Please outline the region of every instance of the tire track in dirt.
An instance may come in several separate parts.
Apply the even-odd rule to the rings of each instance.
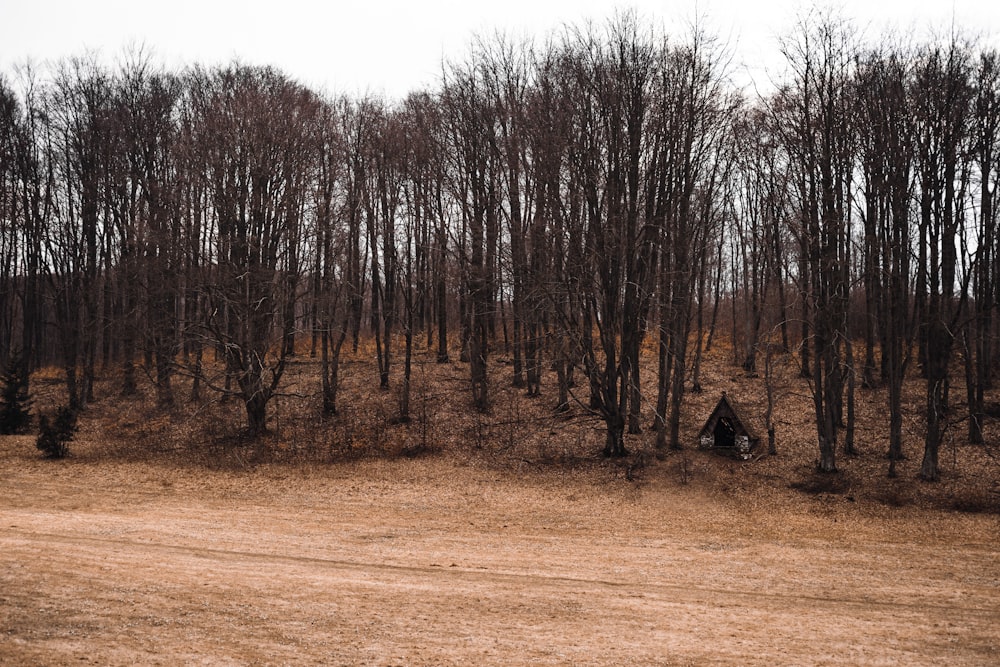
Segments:
[[[766,592],[686,584],[672,584],[661,581],[637,581],[602,579],[552,574],[491,570],[433,563],[428,565],[406,565],[386,563],[376,563],[268,552],[216,548],[123,539],[51,533],[30,532],[21,537],[0,534],[5,553],[10,554],[16,549],[30,550],[38,549],[38,543],[104,547],[137,559],[144,553],[171,554],[179,556],[191,556],[240,564],[281,564],[323,568],[327,570],[365,574],[379,574],[389,578],[401,575],[427,576],[436,579],[462,580],[478,584],[494,583],[532,588],[543,585],[549,588],[565,588],[578,594],[582,588],[620,591],[641,588],[643,597],[650,597],[655,593],[676,603],[707,604],[706,597],[719,597],[733,604],[748,604],[766,602],[773,605],[796,604],[813,608],[817,605],[840,611],[855,609],[868,613],[880,609],[926,613],[932,611],[957,619],[981,620],[984,613],[1000,617],[996,609],[977,606],[875,599]]]
[[[380,462],[302,471],[266,468],[247,474],[143,463],[108,463],[54,467],[4,454],[0,443],[0,665],[140,664],[599,665],[739,665],[832,664],[986,665],[1000,652],[1000,574],[994,517],[900,511],[888,516],[831,499],[749,509],[722,499],[680,491],[665,482],[641,492],[633,487],[601,486],[571,477],[518,479],[442,461]]]

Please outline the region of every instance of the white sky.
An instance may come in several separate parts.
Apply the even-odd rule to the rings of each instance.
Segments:
[[[746,82],[749,72],[766,86],[766,69],[780,67],[776,36],[787,34],[807,3],[797,0],[762,2],[731,0],[624,0],[620,2],[592,0],[496,0],[486,3],[475,0],[269,0],[162,0],[152,3],[141,0],[0,0],[0,71],[7,71],[29,57],[40,62],[97,49],[110,63],[132,42],[149,47],[161,62],[175,69],[196,62],[209,65],[228,62],[235,58],[248,63],[274,65],[305,84],[332,92],[376,92],[399,98],[418,87],[434,86],[444,57],[461,59],[475,35],[498,31],[543,36],[567,24],[580,24],[584,19],[605,20],[619,7],[633,7],[642,15],[665,24],[677,35],[697,15],[703,16],[710,30],[732,45],[736,79]],[[925,34],[930,30],[947,31],[953,21],[967,31],[984,32],[988,42],[1000,46],[1000,0],[840,0],[842,14],[870,36],[883,34],[888,21],[902,30]]]

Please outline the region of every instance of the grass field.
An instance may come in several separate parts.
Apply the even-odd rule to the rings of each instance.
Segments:
[[[988,665],[1000,650],[1000,570],[997,516],[852,502],[841,495],[787,492],[783,503],[762,503],[679,484],[672,476],[647,472],[642,484],[630,483],[600,467],[573,472],[500,471],[473,458],[445,454],[415,459],[368,459],[328,466],[272,464],[225,470],[161,460],[107,461],[99,443],[81,439],[72,458],[57,462],[38,459],[29,437],[0,438],[0,665],[234,664],[433,665],[445,664],[704,665],[908,664]]]
[[[114,375],[105,376],[66,460],[43,460],[29,435],[0,438],[0,664],[530,665],[990,665],[1000,653],[1000,485],[996,423],[987,423],[988,446],[966,446],[957,420],[947,435],[940,483],[919,482],[922,382],[907,383],[906,455],[896,479],[886,478],[883,392],[858,392],[858,456],[841,457],[839,475],[818,476],[808,390],[791,365],[778,368],[776,416],[779,455],[739,462],[697,450],[655,452],[650,429],[627,440],[632,456],[612,462],[601,458],[602,426],[577,408],[568,416],[552,416],[548,379],[541,399],[528,399],[504,381],[510,369],[499,358],[493,371],[493,410],[482,416],[469,409],[464,365],[416,361],[411,423],[396,421],[397,395],[373,389],[374,367],[363,353],[345,361],[340,415],[319,419],[315,361],[302,357],[291,366],[284,394],[271,405],[271,435],[254,443],[238,436],[243,418],[237,401],[191,404],[182,399],[171,412],[155,408],[150,390],[141,399],[115,399]],[[682,431],[689,443],[724,390],[758,423],[765,394],[762,378],[746,378],[718,355],[708,359],[702,378],[706,392],[687,396]],[[59,377],[35,376],[36,407],[46,410],[60,402]]]

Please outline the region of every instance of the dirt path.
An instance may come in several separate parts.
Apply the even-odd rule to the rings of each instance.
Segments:
[[[772,664],[993,664],[1000,653],[1000,571],[997,518],[899,510],[890,518],[839,499],[803,499],[791,510],[750,507],[742,518],[730,501],[709,498],[693,488],[653,479],[640,488],[622,481],[550,474],[514,477],[449,460],[371,462],[306,470],[271,467],[236,473],[186,469],[155,463],[41,462],[8,443],[0,446],[0,664],[574,664]]]

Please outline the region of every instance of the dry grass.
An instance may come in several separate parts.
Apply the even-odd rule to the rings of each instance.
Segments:
[[[318,393],[318,362],[302,349],[289,366],[281,395],[272,400],[269,416],[271,434],[253,443],[241,435],[245,420],[241,402],[210,395],[198,404],[187,402],[188,379],[175,378],[177,405],[169,411],[155,407],[152,387],[144,387],[139,398],[116,397],[117,376],[108,370],[98,383],[98,399],[81,420],[84,435],[103,443],[99,456],[132,459],[163,457],[210,467],[245,467],[262,463],[321,464],[359,459],[446,455],[507,471],[591,472],[641,485],[653,476],[729,497],[736,502],[772,504],[812,498],[812,502],[840,500],[890,509],[908,505],[966,512],[1000,512],[1000,439],[997,418],[989,418],[985,428],[987,446],[967,445],[964,422],[958,421],[950,426],[941,455],[942,481],[930,484],[916,480],[922,451],[924,383],[912,377],[905,386],[904,427],[906,460],[897,463],[899,478],[888,480],[886,399],[884,390],[858,389],[856,442],[859,456],[839,456],[840,473],[832,478],[814,473],[817,450],[810,389],[791,356],[774,356],[775,414],[778,456],[764,456],[764,442],[753,461],[741,463],[694,449],[696,434],[723,391],[738,402],[762,436],[767,394],[762,374],[750,378],[732,363],[732,348],[717,342],[705,357],[701,373],[702,394],[687,393],[681,432],[688,449],[681,452],[656,452],[654,446],[652,398],[644,403],[643,434],[626,436],[631,457],[615,462],[602,459],[603,423],[585,409],[587,387],[578,385],[579,401],[568,414],[555,414],[555,373],[546,370],[541,398],[529,398],[511,384],[513,373],[508,356],[495,353],[491,370],[492,410],[482,415],[470,408],[467,363],[436,364],[433,353],[418,350],[413,363],[410,423],[399,423],[399,387],[402,372],[401,353],[392,369],[392,390],[379,391],[371,341],[364,341],[356,355],[345,349],[338,415],[324,418]],[[56,369],[46,369],[33,377],[36,404],[41,410],[56,406],[63,396]],[[647,391],[653,391],[655,363],[647,358]],[[956,404],[952,413],[961,417],[965,406]]]
[[[253,443],[238,436],[244,420],[237,402],[180,403],[172,412],[155,408],[149,387],[140,399],[115,398],[115,377],[106,376],[67,461],[41,460],[30,437],[0,437],[0,665],[139,664],[604,665],[989,664],[1000,649],[1000,594],[994,514],[997,465],[978,448],[956,445],[939,484],[916,481],[918,385],[911,386],[908,459],[899,478],[888,481],[882,443],[866,431],[860,456],[842,460],[839,476],[816,476],[806,391],[790,365],[782,370],[779,412],[779,455],[743,463],[691,449],[656,458],[650,432],[628,437],[631,457],[616,462],[600,458],[601,426],[576,408],[570,416],[552,415],[553,395],[530,400],[509,386],[510,367],[496,359],[493,412],[480,416],[470,410],[465,365],[421,356],[414,372],[413,422],[396,424],[397,394],[378,391],[372,359],[347,358],[339,416],[321,419],[314,360],[298,359],[271,415],[272,435]],[[705,394],[690,396],[683,426],[689,442],[723,389],[758,417],[763,407],[761,385],[713,357],[704,372]],[[58,385],[35,383],[39,402],[54,406],[61,398]],[[878,419],[880,394],[873,392],[865,404],[868,418]]]

